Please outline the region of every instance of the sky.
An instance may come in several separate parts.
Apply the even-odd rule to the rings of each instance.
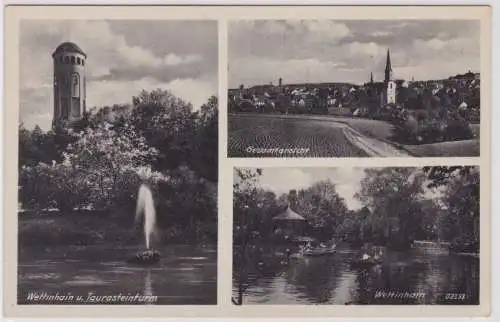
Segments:
[[[216,21],[210,21],[92,20],[25,20],[21,22],[20,41],[20,120],[28,128],[33,128],[37,123],[44,130],[49,129],[52,121],[53,107],[53,92],[52,87],[53,71],[52,54],[59,44],[66,41],[75,42],[87,55],[87,108],[132,102],[132,96],[137,95],[144,89],[150,91],[158,88],[170,90],[173,94],[193,104],[196,110],[212,95],[217,95],[218,34]]]
[[[287,194],[293,189],[297,190],[310,188],[314,183],[324,180],[329,180],[334,184],[339,195],[345,199],[346,204],[349,209],[354,210],[364,207],[354,196],[361,188],[360,184],[365,175],[365,168],[355,167],[329,168],[319,168],[313,167],[296,168],[288,167],[282,168],[275,167],[271,168],[263,168],[262,174],[257,180],[257,186],[274,192],[279,196],[283,194]],[[439,196],[440,192],[424,187],[425,198],[434,198]],[[238,180],[234,172],[234,180]]]
[[[382,81],[388,48],[390,52],[394,78],[398,79],[417,80],[440,79],[468,71],[479,72],[480,64],[480,20],[303,20],[256,20],[254,21],[231,21],[228,28],[229,86],[234,89],[242,84],[246,86],[261,84],[277,83],[279,78],[283,78],[283,83],[322,82],[350,82],[360,84],[368,81],[373,71],[375,81]]]

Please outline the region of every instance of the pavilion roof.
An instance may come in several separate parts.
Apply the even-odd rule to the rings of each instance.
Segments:
[[[287,207],[287,209],[282,213],[278,215],[273,218],[274,221],[305,221],[306,219],[294,211],[289,207]]]

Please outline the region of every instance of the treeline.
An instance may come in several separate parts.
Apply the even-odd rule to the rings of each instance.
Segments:
[[[295,204],[293,210],[307,219],[306,230],[301,232],[322,241],[327,241],[333,238],[339,242],[344,242],[356,247],[368,242],[396,249],[408,249],[414,240],[439,240],[451,242],[456,250],[479,251],[479,172],[477,167],[433,167],[424,169],[406,168],[379,168],[367,169],[356,197],[364,206],[358,210],[349,210],[345,201],[337,192],[334,184],[328,180],[317,182],[310,187],[279,196],[272,192],[259,187],[256,181],[262,170],[237,169],[238,181],[234,187],[234,200],[233,209],[235,230],[234,235],[235,244],[255,241],[261,238],[274,238],[277,225],[272,219],[286,208],[289,203]],[[439,190],[438,197],[429,198],[427,194],[430,188]],[[290,202],[290,194],[295,200]]]
[[[133,221],[137,192],[141,183],[147,183],[153,189],[158,216],[158,224],[164,231],[164,236],[172,238],[216,238],[217,218],[218,138],[218,103],[216,97],[212,97],[197,111],[189,104],[162,90],[144,91],[134,98],[132,105],[116,105],[88,113],[70,128],[57,123],[49,132],[44,132],[38,127],[30,131],[19,125],[19,200],[23,208],[39,214],[45,209],[56,208],[63,215],[69,216],[80,210],[85,209],[110,219],[110,223],[129,226]]]
[[[383,83],[366,84],[362,86],[344,84],[333,87],[320,87],[314,84],[297,89],[288,87],[282,88],[272,86],[256,89],[252,88],[233,91],[228,100],[228,110],[234,112],[286,113],[295,114],[330,114],[340,116],[360,117],[387,121],[395,125],[392,140],[402,144],[422,144],[473,139],[475,135],[469,125],[480,123],[480,91],[479,80],[475,80],[473,77],[465,80],[445,80],[431,83],[421,82],[415,82],[407,87],[399,85],[397,92],[397,106],[383,106],[382,97],[386,89]],[[436,89],[437,84],[443,85]],[[261,94],[264,90],[266,95]]]

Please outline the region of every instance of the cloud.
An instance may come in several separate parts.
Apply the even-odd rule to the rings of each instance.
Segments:
[[[362,83],[368,80],[371,71],[379,81],[383,76],[387,48],[389,49],[395,76],[406,79],[429,79],[444,78],[471,70],[479,72],[480,62],[479,48],[480,25],[478,20],[353,20],[346,21],[320,20],[289,20],[285,21],[231,22],[229,26],[229,87],[236,87],[241,84],[248,86],[271,82],[281,77],[285,83],[316,82],[347,82]]]
[[[313,183],[313,179],[311,175],[302,169],[294,168],[264,168],[263,171],[263,175],[259,178],[259,182],[262,187],[274,191],[278,195],[286,193],[293,189],[299,190],[300,189],[306,189]]]
[[[334,72],[343,65],[341,63],[320,61],[316,59],[295,59],[280,61],[264,58],[243,58],[232,61],[235,63],[230,66],[229,73],[229,79],[239,79],[241,84],[262,84],[274,81],[281,77],[288,83],[298,83],[308,81],[326,81],[330,80]],[[234,84],[232,86],[240,86]]]
[[[159,88],[168,89],[197,108],[211,95],[217,95],[217,82],[218,42],[217,23],[213,21],[118,21],[76,20],[68,21],[25,20],[21,22],[20,45],[20,70],[21,120],[28,127],[39,123],[45,130],[50,126],[52,114],[52,53],[59,44],[65,41],[72,41],[79,45],[87,54],[87,106],[89,107],[128,102],[143,89],[148,90]]]
[[[132,104],[132,96],[140,94],[141,89],[152,90],[157,88],[168,89],[174,95],[187,101],[197,108],[206,102],[209,97],[217,93],[216,82],[208,80],[199,79],[176,79],[166,83],[159,83],[155,78],[143,78],[143,79],[125,82],[119,81],[109,81],[105,80],[90,82],[87,86],[87,108],[91,108],[95,106],[110,106],[114,104]],[[32,106],[29,114],[25,114],[21,116],[22,121],[25,127],[32,128],[37,124],[43,129],[49,129],[51,125],[53,115],[52,112],[53,101],[52,96],[52,88],[41,88],[37,89],[28,89],[21,92],[22,97],[21,102],[21,106]]]

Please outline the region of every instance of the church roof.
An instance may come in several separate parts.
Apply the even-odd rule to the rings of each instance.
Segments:
[[[54,57],[56,55],[62,53],[68,52],[79,53],[85,56],[86,58],[86,54],[83,51],[79,46],[72,42],[65,42],[63,43],[62,43],[57,47],[52,56]]]
[[[387,51],[386,66],[385,70],[388,71],[392,71],[392,67],[391,62],[389,48]]]
[[[295,212],[289,207],[287,207],[287,209],[282,213],[274,217],[273,220],[278,221],[305,221],[305,218]]]

